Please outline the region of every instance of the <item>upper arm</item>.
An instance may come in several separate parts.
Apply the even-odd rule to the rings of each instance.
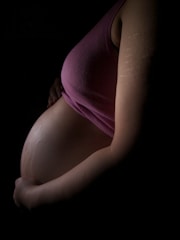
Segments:
[[[118,67],[117,84],[115,106],[115,131],[111,147],[113,151],[118,157],[132,145],[140,128],[144,104],[146,100],[147,90],[147,86],[150,74],[153,58],[156,48],[157,18],[157,0],[127,0],[123,8],[121,15],[122,26],[119,52]]]

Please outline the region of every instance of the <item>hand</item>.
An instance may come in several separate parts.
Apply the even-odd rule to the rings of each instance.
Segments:
[[[15,181],[15,189],[13,194],[13,198],[15,203],[18,207],[24,207],[30,210],[37,207],[39,205],[38,200],[38,189],[39,185],[36,185],[32,182],[28,180],[21,177]]]
[[[61,82],[59,78],[55,78],[55,80],[53,84],[50,89],[49,94],[48,103],[47,107],[49,107],[53,105],[61,96],[62,88]]]

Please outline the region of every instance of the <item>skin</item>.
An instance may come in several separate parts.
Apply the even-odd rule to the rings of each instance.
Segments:
[[[147,95],[149,76],[154,54],[156,50],[156,44],[157,20],[156,16],[157,0],[127,0],[116,16],[113,23],[111,31],[111,36],[113,44],[119,49],[118,74],[115,107],[115,133],[112,139],[104,134],[100,130],[87,120],[83,118],[67,105],[64,100],[60,95],[60,86],[57,79],[51,89],[47,109],[34,124],[27,137],[22,151],[21,164],[21,177],[16,180],[13,198],[17,206],[22,206],[31,209],[44,205],[63,201],[72,197],[85,188],[104,172],[122,162],[127,153],[131,150],[136,140],[141,127],[142,116]]]

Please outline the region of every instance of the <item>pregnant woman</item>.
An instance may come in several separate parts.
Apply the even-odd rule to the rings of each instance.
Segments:
[[[32,127],[26,139],[22,150],[21,163],[21,176],[16,180],[13,198],[17,206],[32,209],[44,205],[58,203],[71,198],[83,190],[105,172],[115,166],[122,161],[135,143],[142,124],[142,117],[147,97],[151,68],[156,50],[157,22],[157,0],[118,0],[102,18],[69,53],[65,59],[62,69],[60,78],[55,80],[50,92],[47,109],[37,120]]]

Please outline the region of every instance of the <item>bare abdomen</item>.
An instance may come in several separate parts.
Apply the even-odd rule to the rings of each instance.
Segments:
[[[37,120],[34,124],[27,137],[22,151],[21,164],[21,175],[31,179],[38,183],[42,183],[57,177],[61,175],[83,160],[92,153],[101,148],[110,144],[112,140],[87,120],[82,117],[69,107],[62,98],[51,107],[44,112]]]

